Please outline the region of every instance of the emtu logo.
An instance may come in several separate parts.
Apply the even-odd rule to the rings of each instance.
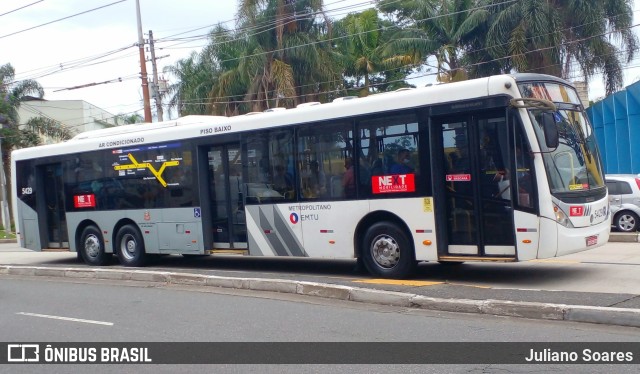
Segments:
[[[299,221],[299,217],[297,213],[291,213],[290,216],[290,222],[293,224],[297,224]]]
[[[9,344],[7,350],[7,362],[39,362],[39,344]]]

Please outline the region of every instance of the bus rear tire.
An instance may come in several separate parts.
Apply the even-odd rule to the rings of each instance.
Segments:
[[[415,255],[410,241],[404,231],[394,223],[390,222],[380,222],[373,224],[366,232],[362,244],[361,252],[364,264],[371,275],[387,278],[401,279],[411,276],[415,271],[416,265]]]
[[[100,230],[95,225],[89,225],[82,232],[80,239],[79,257],[88,265],[98,266],[102,266],[106,265],[111,256],[105,252],[104,243]]]
[[[117,251],[118,258],[121,265],[129,267],[140,267],[146,264],[148,257],[145,251],[144,241],[138,229],[132,225],[126,225],[118,230],[116,237],[116,246],[115,250]]]

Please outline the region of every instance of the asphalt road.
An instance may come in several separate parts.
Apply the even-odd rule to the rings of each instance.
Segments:
[[[572,320],[640,326],[640,244],[615,242],[588,251],[553,259],[508,264],[468,263],[454,267],[431,263],[420,264],[416,278],[405,281],[378,280],[354,271],[355,262],[299,259],[279,259],[244,257],[202,257],[162,256],[142,270],[156,273],[155,278],[162,282],[173,282],[176,276],[169,280],[167,274],[192,274],[196,276],[229,278],[237,281],[231,287],[290,292],[289,284],[300,285],[301,281],[333,286],[330,296],[349,300],[372,301],[383,304],[404,305],[391,295],[377,293],[378,300],[370,300],[371,295],[353,295],[354,289],[389,291],[441,300],[464,300],[451,307],[442,307],[441,310],[524,316],[531,318],[548,318],[549,311],[544,309],[544,304],[584,306],[578,313],[591,313],[592,307],[616,313],[599,320],[581,318]],[[99,271],[102,277],[105,269],[119,271],[122,279],[129,279],[136,271],[120,267],[115,260],[108,267],[92,268],[78,262],[74,253],[64,252],[32,252],[18,248],[16,244],[0,244],[0,272],[3,265],[34,266],[56,269],[77,269],[81,271]],[[537,311],[510,312],[511,301],[526,309],[529,303],[536,303]],[[565,307],[552,309],[564,319],[568,313]],[[246,279],[273,280],[270,285],[253,285],[259,282]],[[346,298],[335,294],[336,290],[342,292],[342,287],[349,290]],[[485,306],[487,300],[504,301],[494,305]],[[304,292],[304,294],[323,293],[327,290]],[[146,275],[146,279],[153,279],[154,275]],[[421,307],[431,307],[422,302]],[[272,284],[282,279],[283,283]]]
[[[441,342],[530,342],[562,342],[566,350],[581,344],[598,348],[597,342],[609,342],[605,347],[629,347],[636,350],[640,336],[640,329],[613,326],[441,312],[377,305],[278,293],[220,289],[200,286],[177,286],[151,282],[137,282],[78,280],[42,277],[20,277],[5,275],[0,283],[0,326],[5,342],[143,342],[135,345],[145,346],[144,342],[299,342]],[[535,365],[477,364],[455,365],[413,365],[401,364],[389,365],[218,365],[207,367],[195,365],[145,365],[141,366],[30,365],[17,364],[0,366],[0,373],[63,372],[177,372],[288,372],[411,373],[526,372],[555,371],[583,373],[618,372],[635,372],[637,365],[566,365],[551,363]],[[465,357],[468,352],[451,352],[451,357]],[[389,356],[394,355],[393,348],[389,347]]]

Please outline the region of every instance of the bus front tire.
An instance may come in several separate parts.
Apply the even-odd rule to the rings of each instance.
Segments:
[[[374,224],[367,230],[362,243],[362,256],[364,264],[370,274],[387,278],[392,278],[399,279],[409,277],[415,272],[416,264],[415,255],[410,241],[404,231],[394,223],[390,222],[379,222]]]
[[[82,232],[80,240],[80,256],[86,264],[96,266],[102,266],[106,264],[111,256],[105,253],[104,242],[100,230],[95,226],[91,225],[86,227]]]
[[[126,225],[119,229],[116,238],[116,249],[119,261],[120,261],[121,265],[129,267],[137,267],[144,266],[147,261],[147,256],[144,245],[144,241],[138,229],[132,225]]]

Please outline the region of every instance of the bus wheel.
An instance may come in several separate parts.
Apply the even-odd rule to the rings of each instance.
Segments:
[[[110,257],[106,252],[105,254],[104,243],[100,230],[95,226],[91,225],[86,227],[81,234],[80,243],[81,247],[79,249],[81,258],[87,265],[102,266],[106,264]]]
[[[363,261],[367,269],[372,275],[390,278],[404,278],[412,275],[415,270],[416,264],[414,252],[409,240],[403,230],[399,228],[396,224],[389,222],[380,222],[371,226],[367,231],[364,237],[362,251]]]
[[[139,267],[144,265],[147,260],[147,255],[145,252],[144,241],[138,229],[132,225],[126,225],[120,228],[116,236],[116,249],[120,263],[124,266],[133,267]]]

